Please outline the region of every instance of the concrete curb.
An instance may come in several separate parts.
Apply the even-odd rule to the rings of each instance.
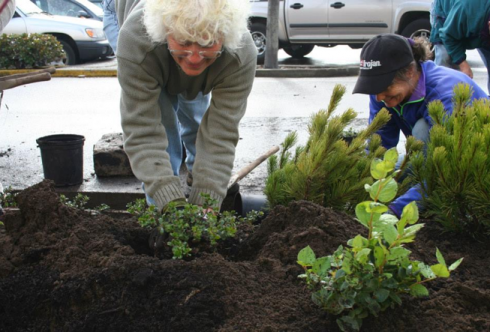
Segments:
[[[320,77],[334,77],[353,76],[357,76],[359,72],[359,66],[350,66],[328,67],[314,67],[310,66],[298,67],[287,67],[283,66],[278,69],[272,69],[258,68],[256,72],[256,77],[268,77],[297,78]]]
[[[359,67],[355,66],[324,67],[302,66],[282,66],[278,69],[265,69],[258,66],[256,73],[256,77],[298,78],[319,77],[332,77],[353,76],[357,76],[359,72]],[[71,68],[58,68],[52,77],[117,77],[117,69],[103,69]],[[0,70],[0,77],[9,75],[33,72],[38,71],[35,69],[21,69],[19,70]]]
[[[63,69],[57,68],[55,73],[50,76],[55,77],[117,77],[117,70],[107,69]],[[0,77],[17,74],[29,73],[39,71],[36,69],[19,69],[17,70],[0,70]]]

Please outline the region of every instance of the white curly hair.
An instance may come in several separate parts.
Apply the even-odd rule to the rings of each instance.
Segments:
[[[240,47],[243,35],[248,32],[248,18],[250,10],[249,0],[146,0],[144,11],[144,24],[149,35],[152,41],[156,43],[165,43],[167,36],[171,34],[174,39],[180,42],[196,42],[203,46],[209,46],[220,40],[223,42],[224,47],[233,50]]]

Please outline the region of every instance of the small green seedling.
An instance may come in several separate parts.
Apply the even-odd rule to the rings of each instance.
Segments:
[[[370,314],[376,316],[388,308],[394,308],[395,304],[402,305],[401,294],[409,294],[416,297],[428,296],[429,292],[424,284],[439,277],[448,278],[451,272],[459,266],[463,259],[459,259],[451,265],[447,266],[442,254],[436,249],[437,264],[431,265],[410,259],[410,252],[403,244],[414,242],[416,233],[425,225],[417,223],[419,216],[417,205],[413,202],[404,207],[400,220],[389,212],[387,204],[395,198],[399,186],[393,177],[399,171],[394,171],[398,155],[395,149],[390,149],[385,154],[383,159],[372,160],[371,173],[376,182],[365,187],[372,200],[359,203],[355,210],[357,219],[368,231],[367,237],[359,235],[348,241],[348,247],[340,246],[332,255],[318,258],[309,246],[301,250],[298,255],[298,262],[305,270],[299,277],[305,280],[309,288],[313,290],[312,300],[330,314],[338,315],[337,323],[342,331],[360,331],[362,320]]]
[[[89,200],[90,200],[88,196],[80,193],[79,193],[72,199],[74,200],[69,200],[65,195],[61,194],[60,197],[60,201],[66,206],[82,210],[86,210],[86,206]],[[98,206],[93,208],[93,210],[101,212],[102,211],[110,209],[110,207],[106,204],[102,204]]]
[[[13,191],[11,185],[3,190],[3,193],[0,189],[0,206],[5,207],[3,208],[10,207],[17,207],[17,202],[16,204],[15,198],[18,194]]]
[[[138,215],[138,221],[142,227],[157,227],[160,233],[166,237],[166,244],[171,247],[174,259],[181,259],[192,256],[194,247],[203,240],[212,246],[216,246],[219,241],[235,236],[239,224],[246,223],[250,223],[264,213],[254,211],[245,218],[239,218],[235,216],[234,212],[226,211],[221,213],[215,212],[214,213],[204,212],[210,210],[217,211],[217,201],[210,198],[209,195],[201,194],[204,199],[203,207],[191,204],[186,204],[180,207],[176,203],[170,202],[164,214],[161,214],[155,206],[151,205],[147,208],[144,199],[138,200],[134,203],[128,204],[128,212]]]

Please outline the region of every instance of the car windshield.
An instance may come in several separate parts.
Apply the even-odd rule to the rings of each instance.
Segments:
[[[42,13],[44,11],[29,0],[16,0],[16,6],[20,11],[26,15],[38,13]]]
[[[100,17],[104,16],[103,15],[103,10],[98,6],[87,0],[77,0],[75,1],[86,7],[96,15]]]

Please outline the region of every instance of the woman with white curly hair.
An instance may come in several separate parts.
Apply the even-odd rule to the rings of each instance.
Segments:
[[[117,51],[118,77],[122,89],[120,106],[125,149],[136,177],[142,180],[148,203],[156,205],[160,210],[164,210],[169,202],[186,203],[178,176],[182,158],[182,141],[187,152],[186,165],[191,175],[192,187],[188,199],[191,204],[203,205],[201,193],[208,194],[221,204],[225,196],[233,165],[236,145],[239,139],[238,125],[245,112],[247,99],[252,87],[256,65],[256,50],[247,27],[249,7],[248,0],[140,0],[118,0],[116,4],[120,29]]]

